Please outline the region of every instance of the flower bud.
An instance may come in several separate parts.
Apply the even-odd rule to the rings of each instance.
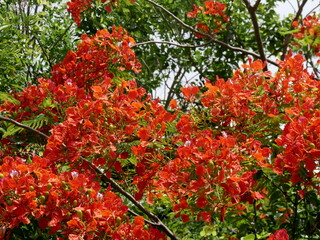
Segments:
[[[47,186],[47,190],[49,191],[52,187],[53,186],[52,183],[48,183]]]
[[[42,194],[39,198],[39,200],[40,204],[44,204],[46,201],[46,197],[43,195]]]
[[[81,210],[77,210],[78,217],[81,219],[83,215],[83,212]]]

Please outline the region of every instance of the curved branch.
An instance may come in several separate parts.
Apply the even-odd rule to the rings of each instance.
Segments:
[[[183,68],[179,68],[178,72],[176,73],[178,74],[175,74],[171,87],[169,88],[169,92],[167,96],[167,99],[165,101],[165,109],[168,109],[170,102],[173,98],[173,94],[174,88],[177,83],[177,82],[181,81],[183,76],[185,72],[184,70],[182,74],[182,72]]]
[[[16,121],[12,119],[1,116],[0,115],[0,120],[12,123],[17,126],[28,130],[40,135],[46,139],[50,137],[49,136],[35,129],[23,124]]]
[[[146,1],[155,6],[163,10],[181,25],[186,28],[195,33],[208,37],[214,43],[218,44],[231,50],[234,51],[245,53],[245,54],[250,55],[259,59],[261,59],[261,57],[260,55],[241,48],[232,46],[222,41],[215,39],[212,35],[199,31],[196,29],[185,23],[168,10],[162,6],[155,2],[151,0],[146,0]],[[266,61],[273,65],[278,66],[278,65],[276,62],[269,59],[266,59]]]
[[[213,41],[214,40],[210,39],[211,40],[206,43],[198,45],[184,45],[180,44],[167,41],[149,41],[138,43],[136,43],[134,47],[137,46],[145,45],[150,44],[164,44],[171,45],[183,48],[196,48],[206,46],[213,42]]]
[[[320,8],[320,2],[319,4],[309,11],[306,15],[307,16],[314,12],[319,6]]]
[[[253,7],[253,8],[255,11],[258,7],[261,1],[262,0],[257,0]]]

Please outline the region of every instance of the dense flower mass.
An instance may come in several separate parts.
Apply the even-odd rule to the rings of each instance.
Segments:
[[[23,159],[7,157],[3,159],[0,169],[1,173],[1,188],[0,195],[1,203],[4,207],[1,212],[1,225],[8,229],[12,229],[19,226],[20,223],[29,224],[31,219],[37,219],[40,228],[45,229],[50,228],[50,235],[62,230],[63,234],[70,239],[78,239],[82,237],[89,239],[95,236],[104,235],[112,235],[117,233],[119,228],[124,228],[118,219],[123,219],[128,208],[122,204],[122,200],[116,195],[108,190],[104,191],[101,188],[99,182],[95,181],[95,175],[86,170],[81,172],[75,170],[62,172],[59,174],[49,167],[47,158],[34,157],[31,164],[27,164]],[[98,229],[104,229],[104,232],[97,232]]]
[[[136,70],[133,55],[124,56],[121,47],[113,45],[115,40],[120,41],[123,29],[112,34],[103,31],[91,38],[84,36],[77,52],[69,52],[64,61],[54,67],[52,79],[40,80],[39,85],[26,88],[23,92],[14,94],[17,103],[9,102],[2,105],[2,110],[12,114],[19,120],[41,114],[46,115],[53,124],[43,127],[51,132],[42,158],[34,156],[28,165],[23,158],[4,157],[1,167],[1,200],[6,209],[2,214],[1,225],[12,230],[21,223],[28,224],[31,218],[38,220],[39,227],[43,229],[50,227],[50,234],[59,231],[73,239],[98,236],[94,229],[103,229],[104,233],[117,239],[118,234],[125,236],[141,231],[152,240],[155,235],[165,237],[150,226],[149,230],[137,229],[145,224],[137,218],[132,226],[127,215],[128,209],[111,190],[102,188],[87,160],[95,167],[100,169],[109,177],[115,174],[122,179],[119,183],[130,180],[124,169],[129,167],[135,171],[132,184],[136,186],[133,192],[137,200],[146,197],[149,204],[166,199],[171,202],[173,212],[186,223],[193,216],[205,222],[212,222],[215,215],[222,221],[230,211],[240,215],[253,203],[268,197],[268,189],[261,186],[259,174],[269,169],[293,184],[299,184],[301,198],[313,189],[319,191],[312,179],[320,178],[317,169],[320,145],[317,137],[319,112],[313,108],[320,104],[319,82],[313,80],[303,66],[304,58],[288,55],[286,61],[279,63],[281,68],[275,76],[263,71],[263,62],[257,61],[243,65],[244,70],[235,71],[233,78],[226,81],[220,78],[212,84],[208,79],[203,90],[193,85],[182,89],[187,101],[203,105],[202,112],[193,111],[182,113],[176,103],[171,105],[176,109],[171,114],[157,101],[150,99],[142,88],[138,88],[135,81],[117,80],[111,71],[118,71],[117,64]],[[262,143],[267,136],[273,136],[270,140],[275,142],[281,151],[271,158],[272,147]],[[100,60],[98,54],[89,53],[103,51]],[[27,106],[33,106],[36,100],[38,107],[32,108]],[[168,124],[173,124],[174,129],[168,129]],[[109,67],[108,62],[113,62],[113,68]],[[112,213],[112,218],[103,219]],[[279,124],[285,125],[283,131]],[[50,105],[44,105],[49,100]]]
[[[73,239],[111,238],[116,239],[165,239],[164,234],[151,227],[146,227],[142,217],[135,218],[133,224],[127,216],[128,207],[124,205],[122,200],[108,188],[102,187],[95,173],[86,162],[81,160],[79,156],[88,157],[93,154],[90,159],[95,166],[103,168],[110,174],[113,168],[121,172],[121,165],[117,159],[126,159],[127,152],[118,153],[115,145],[130,138],[141,117],[137,114],[148,99],[142,100],[145,93],[144,89],[138,88],[134,81],[114,80],[114,72],[121,71],[128,69],[138,72],[140,66],[129,46],[135,42],[127,35],[124,29],[114,27],[112,34],[105,30],[99,31],[94,37],[82,36],[83,42],[79,44],[77,52],[69,52],[64,61],[54,66],[51,79],[40,79],[38,85],[33,85],[14,95],[15,101],[9,101],[1,106],[2,112],[14,115],[15,120],[23,122],[41,115],[45,120],[40,130],[52,133],[45,150],[43,158],[35,156],[31,152],[31,163],[27,163],[26,156],[16,157],[4,157],[14,151],[14,144],[10,137],[1,140],[6,148],[2,152],[3,159],[0,168],[1,176],[0,197],[2,208],[0,223],[3,229],[3,235],[9,236],[11,230],[22,224],[29,224],[35,219],[42,230],[49,229],[48,233],[61,235]],[[158,104],[151,102],[156,110]]]
[[[284,229],[279,229],[281,230],[277,230],[274,234],[271,234],[267,240],[289,240],[289,236],[286,230]]]

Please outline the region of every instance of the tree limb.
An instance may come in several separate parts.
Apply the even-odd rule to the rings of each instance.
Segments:
[[[251,20],[253,25],[255,38],[257,43],[258,49],[258,51],[260,55],[261,60],[264,62],[266,61],[266,58],[263,45],[262,39],[260,33],[258,21],[256,14],[256,10],[260,3],[260,0],[257,0],[254,6],[251,6],[250,2],[247,0],[243,0],[250,15]],[[264,70],[267,71],[267,65]]]
[[[311,14],[313,12],[319,7],[320,7],[320,2],[319,4],[309,11],[306,15],[307,16]]]
[[[261,1],[262,0],[257,0],[253,7],[253,8],[255,11],[258,7]]]
[[[65,30],[59,37],[52,45],[52,46],[49,47],[50,51],[53,49],[54,49],[55,46],[61,41],[63,37],[69,30],[73,24],[73,21]]]
[[[170,89],[169,87],[169,92],[167,96],[167,98],[165,102],[165,109],[168,109],[170,102],[173,98],[173,94],[174,88],[177,82],[181,80],[184,74],[184,72],[182,73],[183,68],[179,68],[178,72],[177,73],[174,77],[171,87]]]
[[[181,25],[186,28],[193,32],[207,37],[212,40],[212,42],[220,45],[229,49],[233,51],[236,51],[244,53],[248,55],[250,55],[259,59],[261,59],[261,57],[260,55],[241,48],[232,46],[222,41],[215,39],[212,35],[199,31],[196,29],[185,23],[168,10],[162,6],[155,2],[151,0],[146,0],[146,1],[155,6],[163,10]],[[266,59],[266,61],[273,65],[278,66],[278,65],[276,62],[269,59]]]
[[[35,129],[23,124],[16,121],[12,119],[1,116],[0,115],[0,120],[12,123],[17,126],[28,130],[40,135],[46,139],[50,137],[49,136]]]
[[[128,212],[134,216],[139,216],[139,214],[138,214],[132,210],[130,209],[128,209]],[[148,224],[153,225],[154,223],[146,219],[143,220]]]

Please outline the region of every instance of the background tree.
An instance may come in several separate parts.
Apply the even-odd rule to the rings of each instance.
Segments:
[[[0,81],[0,90],[5,92],[10,91],[14,88],[18,91],[29,84],[36,83],[39,77],[48,76],[54,64],[62,60],[67,51],[74,48],[74,42],[77,37],[75,35],[75,29],[72,25],[72,21],[65,10],[66,6],[59,1],[25,1],[5,0],[0,2],[0,26],[1,30],[0,39]]]

